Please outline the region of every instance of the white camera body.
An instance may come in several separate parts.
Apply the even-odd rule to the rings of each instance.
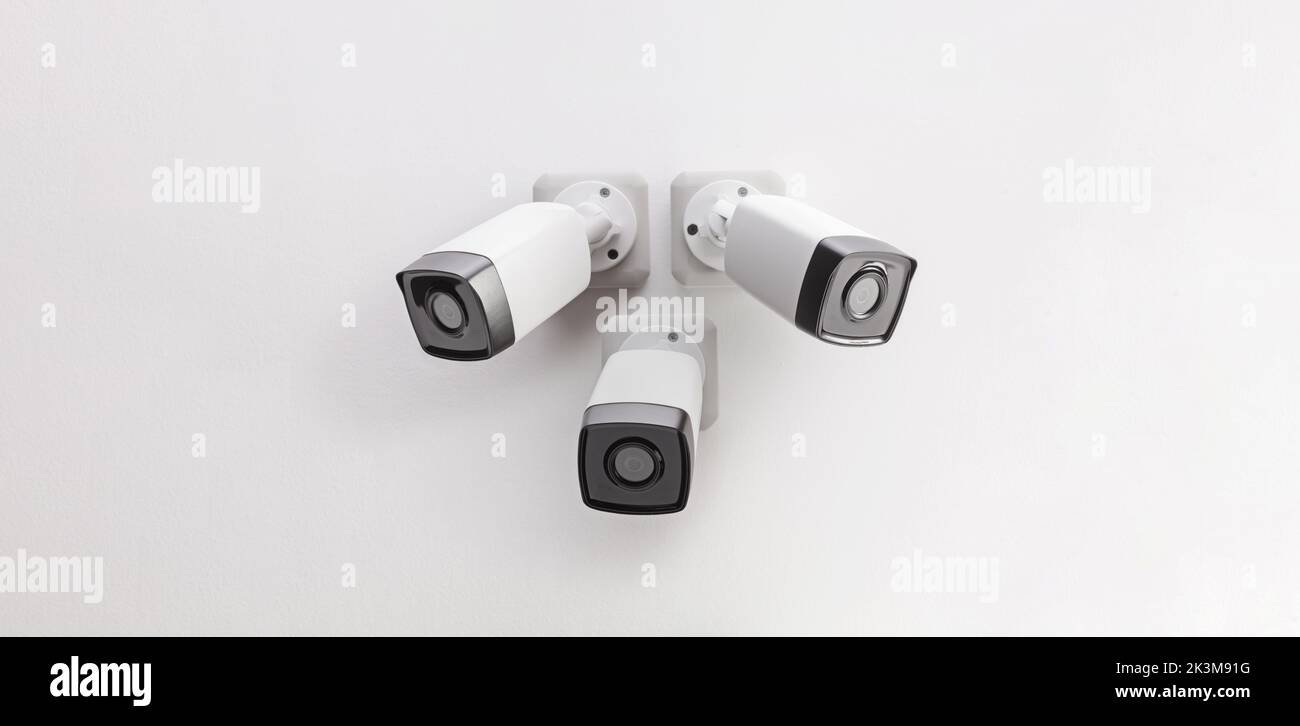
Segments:
[[[718,207],[726,212],[724,267],[726,274],[746,291],[804,331],[824,341],[845,345],[873,345],[888,342],[898,321],[916,265],[916,260],[857,228],[797,200],[780,195],[750,194],[733,205],[725,202]]]
[[[591,274],[589,239],[591,220],[573,207],[558,203],[536,202],[515,206],[435,248],[397,275],[419,343],[432,356],[462,360],[481,360],[500,353],[569,303],[589,285]]]
[[[435,248],[432,252],[457,252],[477,254],[491,261],[501,281],[510,310],[516,339],[521,338],[572,300],[589,285],[591,268],[585,219],[573,207],[560,203],[533,202],[518,205]]]
[[[698,442],[703,396],[704,375],[701,357],[680,351],[658,349],[624,349],[610,356],[603,368],[587,404],[588,408],[607,404],[640,403],[674,408],[683,412],[690,425],[692,449]]]

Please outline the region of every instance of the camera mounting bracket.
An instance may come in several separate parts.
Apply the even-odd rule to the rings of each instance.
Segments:
[[[677,281],[686,286],[734,287],[724,270],[725,235],[729,214],[742,199],[751,194],[784,194],[786,186],[784,179],[774,171],[766,170],[683,172],[674,179],[671,186],[672,272]]]
[[[648,186],[645,179],[633,172],[609,173],[544,174],[533,186],[533,201],[562,203],[575,208],[586,219],[591,259],[591,281],[588,288],[639,288],[648,277],[650,266],[648,210]]]

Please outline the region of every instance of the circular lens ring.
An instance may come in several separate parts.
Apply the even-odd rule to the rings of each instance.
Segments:
[[[888,291],[888,282],[884,269],[878,265],[872,264],[864,267],[856,273],[845,286],[843,296],[842,305],[845,315],[852,320],[860,322],[869,319],[880,309],[887,297]],[[876,297],[868,309],[863,312],[855,311],[851,300],[853,292],[856,286],[869,280],[875,282],[877,289]]]
[[[609,448],[605,458],[605,469],[611,481],[623,488],[636,491],[644,490],[657,482],[663,473],[664,465],[662,456],[656,447],[649,442],[641,439],[621,439]],[[651,466],[651,470],[644,479],[636,480],[630,479],[618,471],[618,457],[625,452],[639,452],[644,454]]]
[[[450,334],[458,334],[464,329],[466,322],[466,316],[464,307],[454,295],[444,290],[434,289],[427,294],[425,304],[426,313],[441,329]]]

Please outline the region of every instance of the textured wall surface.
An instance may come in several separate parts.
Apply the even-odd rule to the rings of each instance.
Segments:
[[[8,2],[0,19],[0,555],[103,557],[102,603],[68,593],[0,592],[0,634],[471,633],[1300,633],[1300,333],[1300,206],[1300,9],[1294,3],[512,3]],[[650,181],[653,257],[647,294],[681,294],[668,261],[668,186],[678,171],[772,167],[801,186],[805,200],[912,253],[921,263],[897,336],[878,350],[820,345],[735,289],[702,292],[720,331],[720,420],[702,435],[690,506],[673,517],[620,517],[583,508],[574,472],[578,421],[599,368],[595,292],[583,296],[499,358],[471,365],[432,360],[418,349],[392,275],[431,246],[530,196],[533,179],[550,170],[633,169]],[[154,172],[175,164],[259,169],[259,204],[156,202]],[[1088,178],[1134,179],[1130,187],[1089,191]]]

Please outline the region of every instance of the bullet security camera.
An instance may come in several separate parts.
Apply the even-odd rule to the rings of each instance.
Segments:
[[[615,244],[625,249],[636,237],[636,217],[626,199],[615,187],[591,181],[589,198],[570,193],[573,203],[535,202],[515,206],[447,242],[421,257],[396,275],[419,344],[431,356],[455,360],[483,360],[501,353],[567,304],[590,285],[593,250]]]
[[[911,256],[855,227],[790,197],[761,193],[755,185],[732,179],[722,179],[702,185],[685,206],[681,232],[695,257],[714,269],[724,271],[728,278],[802,330],[823,341],[847,346],[866,346],[887,343],[897,325],[917,263]]]
[[[897,325],[917,261],[890,245],[797,200],[777,195],[748,195],[733,207],[726,224],[725,272],[744,289],[804,331],[824,341],[845,345],[871,345],[887,343]]]
[[[579,477],[583,502],[596,510],[627,514],[660,514],[678,512],[686,507],[698,440],[704,394],[705,358],[699,344],[675,329],[632,333],[606,361],[583,416],[578,445]]]

